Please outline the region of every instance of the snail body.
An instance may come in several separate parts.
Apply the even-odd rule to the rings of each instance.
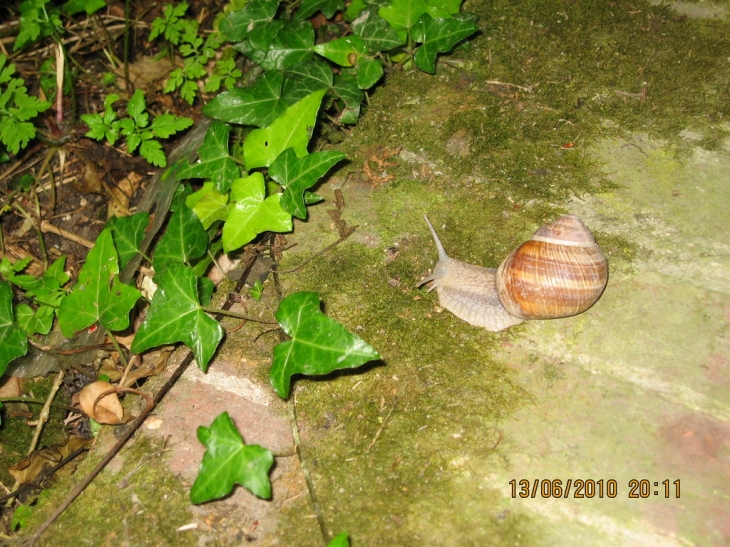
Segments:
[[[608,273],[606,260],[587,227],[575,216],[567,215],[541,227],[534,235],[506,258],[498,269],[486,268],[465,263],[448,257],[429,219],[424,215],[437,247],[439,259],[431,275],[420,283],[433,282],[429,290],[436,289],[441,306],[472,325],[496,332],[530,319],[545,319],[565,317],[581,313],[589,308],[598,300],[606,285]]]

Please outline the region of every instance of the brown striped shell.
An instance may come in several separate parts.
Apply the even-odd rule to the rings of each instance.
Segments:
[[[510,314],[525,319],[544,319],[565,317],[578,314],[590,308],[600,297],[606,285],[608,272],[606,259],[588,228],[576,216],[568,215],[560,218],[540,228],[530,240],[524,243],[503,262],[498,269],[496,282],[499,299]]]
[[[463,320],[491,331],[499,331],[520,323],[526,319],[545,319],[571,316],[586,310],[601,296],[607,280],[607,264],[591,233],[577,217],[565,216],[540,228],[530,240],[522,245],[505,260],[498,270],[472,265],[448,257],[430,221],[424,215],[437,247],[439,259],[431,275],[422,280],[420,284],[432,282],[430,290],[436,289],[441,305]]]

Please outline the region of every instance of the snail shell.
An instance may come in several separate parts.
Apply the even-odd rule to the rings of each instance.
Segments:
[[[506,258],[497,270],[469,264],[448,257],[430,221],[425,217],[439,252],[439,260],[431,275],[423,280],[421,284],[432,281],[429,291],[435,288],[442,306],[469,323],[493,331],[500,331],[528,319],[545,319],[571,316],[583,312],[596,302],[605,288],[608,272],[606,260],[587,227],[576,216],[566,215],[542,227],[526,242]]]

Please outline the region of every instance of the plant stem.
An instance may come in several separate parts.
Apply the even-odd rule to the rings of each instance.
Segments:
[[[111,341],[119,355],[120,360],[126,369],[128,365],[128,362],[125,355],[112,332],[108,328],[104,327]]]
[[[129,46],[130,24],[130,8],[131,0],[125,0],[125,26],[123,59],[124,63],[124,72],[125,86],[128,93],[132,93],[129,75]]]
[[[201,306],[201,309],[209,313],[222,315],[264,324],[278,324],[278,321],[268,321],[252,317],[242,314],[228,310],[224,310],[219,308],[208,306]]]

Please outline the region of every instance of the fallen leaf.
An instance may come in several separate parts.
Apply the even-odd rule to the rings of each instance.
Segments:
[[[103,393],[115,389],[110,383],[102,381],[97,381],[85,386],[80,393],[79,402],[82,410],[89,416],[99,423],[104,424],[116,425],[122,423],[123,415],[123,409],[115,392],[110,393],[102,398],[95,404],[99,396]]]
[[[41,450],[34,451],[28,456],[8,468],[11,475],[19,482],[25,484],[32,483],[36,484],[47,479],[46,470],[56,465],[79,448],[89,444],[91,440],[78,437],[71,437],[64,445],[60,445]]]

